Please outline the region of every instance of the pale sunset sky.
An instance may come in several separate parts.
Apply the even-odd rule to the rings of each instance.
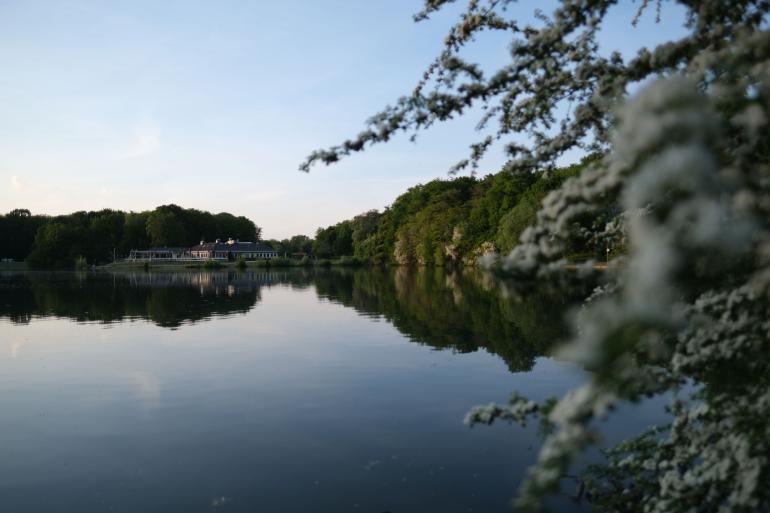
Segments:
[[[423,134],[414,145],[405,135],[331,167],[317,166],[307,175],[296,170],[309,151],[337,143],[359,132],[368,117],[411,90],[441,46],[442,39],[465,1],[417,25],[410,18],[422,5],[418,0],[192,1],[0,0],[0,213],[24,207],[35,213],[57,214],[105,208],[139,211],[170,203],[216,212],[225,211],[249,217],[264,229],[265,238],[281,238],[300,233],[312,235],[315,230],[373,208],[381,209],[412,185],[445,176],[449,166],[467,155],[467,145],[473,141],[475,117],[456,121]],[[662,22],[656,25],[653,7],[635,28],[630,25],[638,3],[625,2],[613,10],[602,32],[603,51],[620,50],[626,57],[639,46],[675,38],[684,33],[683,18],[675,6],[663,3]],[[509,39],[482,37],[468,54],[489,68],[506,61]],[[509,10],[524,20],[531,20],[535,8],[551,11],[552,2],[520,1]],[[483,162],[482,173],[497,171],[505,160],[499,147]]]

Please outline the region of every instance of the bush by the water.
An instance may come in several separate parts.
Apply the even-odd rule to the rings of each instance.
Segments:
[[[359,258],[355,256],[343,256],[333,262],[335,265],[346,266],[360,266],[364,264],[364,261]]]
[[[219,262],[214,260],[206,260],[202,265],[203,268],[209,270],[216,269],[220,269],[223,265]]]

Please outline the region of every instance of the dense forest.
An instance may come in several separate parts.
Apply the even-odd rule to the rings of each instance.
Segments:
[[[281,253],[310,253],[318,258],[334,258],[351,256],[362,262],[427,265],[442,265],[456,263],[472,264],[479,255],[493,250],[506,253],[516,245],[522,232],[535,221],[537,211],[546,194],[563,183],[565,179],[578,174],[594,157],[590,157],[577,164],[548,172],[514,173],[507,169],[481,178],[465,176],[447,180],[436,180],[410,188],[382,212],[373,210],[331,226],[317,229],[314,241],[301,235],[282,241],[268,241]],[[568,256],[575,258],[603,256],[605,248],[576,243],[567,249]]]
[[[154,246],[190,246],[202,240],[231,237],[247,240],[259,239],[262,230],[246,217],[223,213],[214,214],[196,209],[186,209],[172,204],[158,207],[152,211],[128,212],[114,210],[84,211],[58,216],[32,215],[29,210],[18,209],[0,217],[0,257],[27,261],[32,267],[65,268],[72,267],[77,258],[82,257],[90,264],[110,262],[115,257],[125,256],[132,249]]]

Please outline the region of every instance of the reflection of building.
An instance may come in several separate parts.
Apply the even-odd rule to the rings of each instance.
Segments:
[[[272,247],[258,242],[243,242],[230,238],[225,243],[218,239],[214,242],[201,241],[199,245],[190,248],[182,247],[165,247],[151,248],[147,250],[131,250],[128,260],[134,261],[139,260],[185,261],[213,260],[234,260],[240,258],[245,260],[268,259],[275,258],[278,254]]]
[[[225,271],[213,271],[195,272],[191,271],[182,273],[176,272],[160,272],[146,273],[132,272],[118,275],[126,278],[131,287],[143,288],[147,287],[156,288],[187,288],[198,289],[201,294],[208,293],[217,294],[231,284],[236,286],[237,290],[251,290],[266,285],[281,283],[284,274],[275,272],[259,272],[247,271],[234,273]]]

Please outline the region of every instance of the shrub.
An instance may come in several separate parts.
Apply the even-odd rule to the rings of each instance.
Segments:
[[[363,265],[363,261],[357,257],[353,256],[343,256],[334,262],[335,265],[350,266],[359,266]]]
[[[222,267],[222,265],[220,262],[213,260],[206,260],[203,264],[203,268],[206,269],[218,269]]]
[[[276,257],[265,261],[269,267],[288,267],[294,265],[294,261],[288,258],[280,257]]]

